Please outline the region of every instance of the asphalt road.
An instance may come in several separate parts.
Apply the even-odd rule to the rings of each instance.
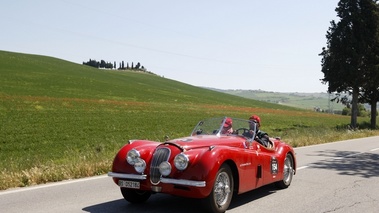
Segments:
[[[234,197],[227,213],[262,212],[318,212],[366,212],[377,212],[379,208],[379,137],[369,137],[371,138],[358,139],[300,148],[295,149],[298,163],[298,170],[289,189],[279,190],[271,185]],[[118,188],[108,176],[99,176],[98,177],[75,180],[10,190],[0,191],[0,212],[17,213],[26,212],[30,213],[43,212],[84,212],[99,213],[110,212],[114,213],[125,212],[183,213],[202,212],[199,201],[194,199],[188,199],[161,194],[153,195],[145,204],[133,205],[124,201]]]

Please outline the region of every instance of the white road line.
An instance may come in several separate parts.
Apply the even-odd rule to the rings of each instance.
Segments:
[[[376,149],[369,150],[372,152],[379,150],[379,148],[374,148]]]
[[[298,168],[297,167],[296,171],[303,169],[305,169],[309,167],[310,166],[303,166]]]
[[[347,140],[337,141],[324,143],[311,145],[298,147],[294,148],[295,150],[297,149],[301,149],[313,147],[323,146],[332,144],[345,143],[348,141],[357,141],[363,139],[361,138],[354,138],[356,139],[351,139]],[[379,137],[377,136],[372,136],[375,137]]]
[[[49,183],[38,185],[25,187],[21,188],[12,188],[4,191],[0,191],[0,196],[3,195],[19,192],[21,192],[33,190],[38,189],[51,187],[69,184],[74,183],[87,181],[91,180],[100,179],[108,177],[107,175],[102,175],[98,176],[92,177],[77,179],[69,180],[59,181],[61,182]]]

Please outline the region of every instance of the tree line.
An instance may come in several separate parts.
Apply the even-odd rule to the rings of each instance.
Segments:
[[[350,125],[353,129],[357,128],[357,116],[359,111],[358,107],[360,103],[368,103],[371,105],[370,126],[372,129],[376,129],[377,102],[379,101],[379,8],[377,0],[340,0],[335,10],[340,21],[331,20],[326,36],[326,47],[323,47],[320,56],[322,57],[321,62],[324,78],[320,80],[325,84],[328,84],[328,93],[336,92],[338,96],[332,100],[339,101],[351,107],[351,120]]]
[[[112,62],[107,62],[103,60],[98,61],[90,59],[87,62],[83,62],[83,65],[86,65],[97,68],[109,69],[128,70],[135,70],[147,72],[146,68],[139,63],[141,62],[139,62],[134,65],[134,64],[132,61],[130,65],[129,64],[127,61],[126,66],[123,60],[121,63],[120,61],[118,69],[115,62],[111,63]]]

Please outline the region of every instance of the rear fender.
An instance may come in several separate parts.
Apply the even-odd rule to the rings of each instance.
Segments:
[[[296,172],[296,165],[297,167],[296,155],[292,147],[291,147],[284,143],[280,143],[277,149],[277,156],[280,156],[280,158],[278,158],[279,162],[279,169],[278,176],[279,174],[280,178],[283,178],[284,162],[285,159],[287,154],[291,154],[293,158],[294,168],[294,175]]]

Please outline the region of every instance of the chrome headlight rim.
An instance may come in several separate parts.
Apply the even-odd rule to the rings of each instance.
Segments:
[[[139,158],[140,160],[140,155],[139,151],[136,150],[136,149],[132,149],[128,151],[126,158],[127,162],[131,165],[134,166],[135,164],[138,160]]]
[[[171,172],[172,168],[170,163],[167,161],[163,161],[159,166],[159,171],[162,176],[168,176]]]
[[[181,153],[176,156],[175,155],[174,162],[175,166],[178,170],[182,171],[186,169],[187,168],[189,163],[189,159],[187,155],[183,153]]]
[[[143,159],[139,158],[135,161],[134,165],[135,171],[139,173],[143,174],[146,168],[146,163]]]

